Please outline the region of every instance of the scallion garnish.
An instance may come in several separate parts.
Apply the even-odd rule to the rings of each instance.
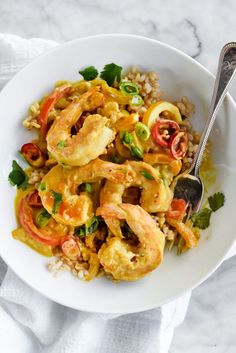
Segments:
[[[150,135],[150,131],[148,127],[144,124],[140,122],[136,123],[136,124],[134,128],[136,134],[141,140],[146,141],[149,139]]]
[[[120,85],[119,87],[121,92],[125,95],[129,95],[134,96],[138,95],[139,91],[139,90],[138,86],[134,83],[133,82],[123,81]]]

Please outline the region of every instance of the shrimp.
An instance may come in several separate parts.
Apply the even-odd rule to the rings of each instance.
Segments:
[[[126,187],[137,186],[142,189],[140,201],[141,206],[148,212],[152,213],[157,212],[164,212],[168,210],[170,206],[171,202],[173,198],[173,194],[168,185],[167,186],[159,176],[158,172],[151,166],[144,162],[129,161],[123,164],[129,166],[133,170],[135,177],[129,182],[125,184],[119,186],[114,186],[112,182],[106,181],[105,185],[101,192],[100,199],[100,204],[109,203],[114,203],[118,204],[122,202],[122,196]]]
[[[122,203],[122,196],[125,190],[125,185],[123,184],[114,183],[114,182],[107,180],[100,194],[100,204],[102,205],[106,203],[113,203],[117,205]],[[123,238],[122,231],[121,232],[120,222],[118,219],[107,217],[104,216],[104,220],[107,226],[116,237]]]
[[[182,162],[181,160],[177,160],[172,157],[171,156],[164,153],[159,153],[145,153],[143,156],[143,160],[147,163],[151,165],[168,165],[171,173],[172,173],[173,176],[175,176],[179,174],[182,168]]]
[[[124,239],[116,237],[109,237],[98,252],[98,256],[101,264],[106,272],[111,274],[116,280],[133,281],[138,280],[156,268],[162,261],[165,242],[165,237],[153,219],[144,209],[137,205],[127,204],[122,204],[118,205],[114,204],[105,204],[97,209],[97,215],[107,218],[121,219],[125,219],[131,229],[137,236],[140,244],[137,246],[131,245]]]
[[[78,195],[78,186],[85,182],[91,183],[96,182],[104,178],[106,178],[116,183],[126,183],[133,179],[133,172],[129,165],[120,165],[98,159],[96,159],[85,166],[77,167],[65,168],[60,165],[54,166],[43,178],[39,188],[39,192],[44,208],[51,214],[54,219],[60,223],[72,226],[78,226],[86,223],[93,215],[93,207],[92,196],[86,192],[80,192]],[[55,208],[56,200],[55,196],[59,197],[60,202],[58,203],[56,213]]]
[[[104,95],[97,90],[99,89],[95,87],[86,92],[74,101],[65,109],[59,115],[52,125],[46,137],[47,147],[49,151],[58,162],[74,166],[80,166],[85,165],[96,158],[103,153],[107,145],[112,142],[115,137],[115,132],[107,126],[108,120],[107,118],[98,114],[89,115],[85,120],[83,125],[79,132],[75,135],[71,136],[71,129],[81,116],[84,111],[92,111],[104,104]]]
[[[198,239],[196,235],[192,229],[191,230],[190,224],[183,223],[182,221],[171,218],[166,218],[167,223],[171,226],[177,230],[177,231],[185,241],[187,247],[190,248],[196,247],[198,243]]]

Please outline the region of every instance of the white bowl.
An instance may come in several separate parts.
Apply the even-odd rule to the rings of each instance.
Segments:
[[[54,277],[46,269],[47,259],[11,237],[11,232],[16,226],[14,206],[15,189],[8,184],[8,177],[12,160],[17,158],[17,152],[20,146],[32,137],[23,128],[21,124],[30,103],[50,91],[55,81],[62,79],[79,80],[78,70],[91,64],[100,69],[107,63],[115,62],[125,68],[136,65],[141,69],[157,71],[160,77],[161,88],[172,100],[179,99],[185,94],[196,106],[196,113],[193,119],[194,127],[201,130],[206,117],[215,78],[203,67],[194,60],[176,49],[156,41],[136,36],[112,34],[79,39],[60,46],[39,58],[16,75],[7,85],[0,94],[0,113],[2,124],[0,135],[1,143],[0,166],[0,215],[0,227],[1,231],[0,252],[4,260],[17,275],[29,285],[52,300],[72,308],[93,312],[112,313],[125,313],[138,312],[159,306],[190,290],[199,284],[217,268],[230,248],[235,238],[235,212],[236,189],[235,185],[236,175],[236,107],[231,97],[227,96],[220,112],[211,137],[213,144],[213,155],[218,171],[216,189],[223,190],[226,197],[226,205],[213,215],[210,228],[203,233],[198,247],[180,256],[166,252],[163,264],[151,274],[134,283],[113,283],[103,278],[98,278],[88,283],[76,279],[69,273],[63,273],[58,277]]]

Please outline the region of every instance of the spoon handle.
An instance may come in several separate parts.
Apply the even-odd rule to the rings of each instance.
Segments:
[[[206,145],[207,141],[216,117],[216,115],[225,96],[227,92],[233,77],[236,70],[236,42],[232,42],[227,44],[222,48],[219,60],[216,78],[215,82],[214,89],[209,111],[208,117],[203,131],[201,137],[197,151],[192,165],[190,169],[189,173],[198,177],[200,165]]]

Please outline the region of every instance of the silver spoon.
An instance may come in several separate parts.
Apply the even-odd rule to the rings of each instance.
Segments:
[[[194,212],[199,211],[204,194],[204,186],[199,174],[200,165],[209,135],[211,131],[218,111],[223,101],[236,70],[236,42],[226,44],[222,49],[219,60],[216,78],[211,102],[208,117],[204,129],[202,133],[197,152],[196,153],[192,164],[190,168],[177,177],[174,189],[174,197],[180,199],[180,198],[186,200],[188,212],[187,210],[188,218]]]

